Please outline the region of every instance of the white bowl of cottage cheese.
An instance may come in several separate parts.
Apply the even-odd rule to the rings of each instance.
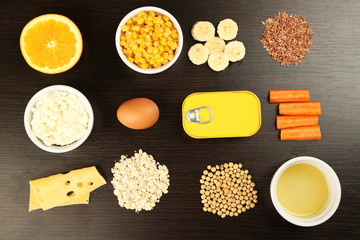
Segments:
[[[86,97],[79,91],[71,87],[63,85],[54,85],[45,88],[36,93],[27,104],[24,115],[24,122],[26,133],[35,145],[46,151],[54,153],[61,153],[70,151],[80,146],[88,137],[91,133],[94,121],[94,117],[92,108]]]

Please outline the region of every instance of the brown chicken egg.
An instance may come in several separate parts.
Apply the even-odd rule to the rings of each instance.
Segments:
[[[136,98],[128,100],[120,105],[117,111],[117,117],[120,122],[125,126],[132,129],[137,129],[137,130],[150,128],[156,123],[159,117],[159,109],[155,102],[147,98]]]

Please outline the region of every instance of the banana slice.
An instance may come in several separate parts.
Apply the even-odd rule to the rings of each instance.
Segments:
[[[224,52],[225,46],[225,41],[222,39],[218,37],[215,37],[209,40],[205,43],[205,47],[209,50],[209,54],[219,52]]]
[[[188,54],[189,58],[193,64],[198,65],[200,65],[204,63],[208,60],[209,52],[207,48],[203,45],[199,43],[194,45],[189,49]]]
[[[211,23],[207,21],[199,21],[195,23],[192,28],[191,33],[194,39],[201,42],[210,40],[211,39],[215,36],[215,28],[212,23]]]
[[[229,61],[234,62],[242,60],[244,57],[246,52],[245,47],[243,43],[239,41],[230,41],[225,47],[224,53],[228,55]]]
[[[229,65],[229,61],[228,56],[224,53],[213,53],[209,56],[208,63],[209,67],[213,70],[218,72],[223,70]]]
[[[236,36],[238,31],[238,27],[235,21],[234,21],[230,19],[224,19],[218,24],[217,28],[217,32],[220,38],[221,38],[228,41],[234,39]]]

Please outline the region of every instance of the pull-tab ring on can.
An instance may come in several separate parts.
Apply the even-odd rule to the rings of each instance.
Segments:
[[[213,118],[213,113],[211,109],[211,108],[205,106],[203,107],[202,107],[190,110],[187,112],[186,117],[189,122],[193,122],[203,124],[207,124],[211,122]],[[210,112],[210,116],[211,114],[210,120],[206,122],[203,122],[200,120],[199,113],[201,109],[208,109]]]

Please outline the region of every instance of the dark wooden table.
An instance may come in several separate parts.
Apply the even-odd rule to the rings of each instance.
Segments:
[[[0,198],[0,239],[212,239],[359,239],[360,233],[360,166],[359,133],[360,107],[360,2],[356,0],[289,1],[285,0],[277,1],[260,0],[256,1],[98,1],[94,0],[78,1],[2,1],[0,9],[0,174],[1,191]],[[277,213],[270,200],[269,187],[272,176],[278,167],[287,160],[297,156],[314,156],[327,162],[337,173],[342,185],[342,198],[339,208],[331,219],[319,226],[308,228],[298,227],[287,222]],[[74,151],[63,154],[54,154],[43,151],[35,146],[26,135],[23,123],[23,113],[28,100],[40,89],[53,84],[62,84],[75,87],[87,96],[91,103],[95,114],[95,124],[91,135],[83,145]],[[184,33],[184,49],[178,61],[168,71],[155,75],[143,75],[130,70],[120,59],[115,49],[114,36],[119,21],[131,10],[144,5],[153,5],[166,9],[178,19]],[[221,90],[249,90],[258,95],[262,105],[262,127],[257,134],[249,138],[195,140],[186,135],[181,125],[181,103],[188,94],[200,91],[217,91]],[[84,48],[80,61],[69,71],[55,75],[47,75],[31,69],[23,59],[19,46],[19,39],[22,29],[30,19],[46,13],[64,14],[75,22],[83,34]],[[152,211],[137,213],[119,207],[112,190],[110,169],[122,154],[130,154],[141,148],[154,156],[157,160],[169,168],[171,180],[169,191]],[[237,217],[222,219],[217,216],[203,212],[199,193],[201,172],[209,164],[213,165],[230,161],[242,163],[252,174],[259,193],[259,202],[255,208]],[[41,211],[28,212],[29,186],[27,181],[92,165],[97,166],[109,183],[91,194],[90,204],[57,208],[45,212]],[[188,60],[187,51],[194,42],[190,33],[191,26],[198,20],[208,20],[216,24],[224,18],[232,18],[239,24],[239,33],[237,39],[243,41],[247,49],[246,58],[240,63],[234,63],[225,71],[218,73],[212,71],[207,65],[195,66]],[[322,141],[284,142],[279,141],[279,132],[275,128],[276,104],[268,104],[268,89],[288,89],[310,89],[312,100],[321,102],[323,114],[320,118]],[[262,21],[276,14],[281,9],[304,16],[314,31],[314,40],[307,58],[296,67],[285,68],[273,61],[259,42],[263,29]],[[135,131],[122,126],[116,119],[116,109],[124,101],[135,97],[147,97],[153,99],[160,107],[160,119],[154,127],[143,131]]]

